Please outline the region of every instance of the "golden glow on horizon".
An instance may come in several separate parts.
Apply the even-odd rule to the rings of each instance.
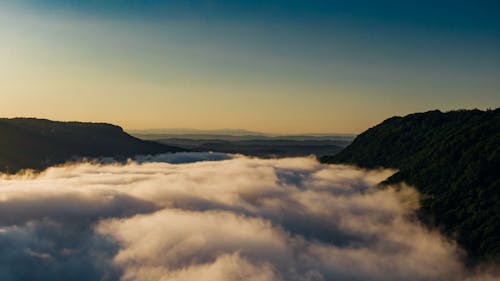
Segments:
[[[182,24],[158,28],[135,22],[125,23],[90,21],[76,17],[57,18],[31,14],[25,11],[0,9],[0,32],[3,36],[0,46],[0,60],[3,66],[0,70],[0,117],[34,117],[58,120],[70,120],[114,123],[128,129],[179,128],[213,129],[230,128],[283,134],[290,133],[358,133],[391,116],[438,108],[444,110],[468,107],[496,107],[490,102],[497,100],[494,85],[484,84],[484,89],[473,86],[476,92],[481,90],[483,95],[467,95],[471,90],[460,85],[435,83],[421,83],[418,76],[413,88],[390,76],[398,73],[372,64],[361,65],[332,60],[313,60],[307,57],[288,57],[275,50],[258,52],[251,48],[230,42],[226,44],[208,40],[195,28],[188,29]],[[357,76],[360,70],[368,71],[364,75],[373,81],[365,81]],[[234,37],[234,32],[225,26],[220,29]],[[457,98],[440,94],[452,92]],[[385,80],[395,81],[388,85]]]

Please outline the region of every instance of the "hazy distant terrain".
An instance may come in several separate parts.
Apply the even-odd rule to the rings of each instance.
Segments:
[[[382,167],[400,170],[386,181],[391,184],[403,182],[413,185],[422,193],[420,218],[429,225],[438,227],[465,248],[472,259],[500,259],[500,109],[486,111],[468,110],[447,112],[433,111],[388,119],[358,136],[351,145],[337,155],[321,158],[324,163],[347,163],[369,168]]]
[[[31,118],[19,118],[7,119],[0,119],[0,172],[16,172],[23,169],[43,169],[53,165],[85,158],[112,157],[118,159],[123,159],[143,154],[152,155],[161,153],[187,151],[235,153],[261,157],[279,157],[315,155],[319,156],[335,154],[350,143],[354,136],[349,135],[303,135],[275,136],[254,132],[239,130],[205,131],[181,129],[143,131],[132,136],[123,131],[120,127],[114,125],[101,123],[67,122],[61,122]]]
[[[333,133],[329,134],[325,133],[321,134],[317,134],[313,133],[309,134],[273,134],[244,130],[227,129],[215,130],[183,129],[151,129],[147,130],[131,130],[127,131],[132,135],[144,139],[169,139],[173,138],[203,140],[210,139],[229,140],[233,141],[238,140],[274,140],[278,139],[285,140],[324,140],[351,141],[357,136],[354,134],[339,134]]]
[[[181,148],[163,145],[155,142],[141,140],[125,133],[120,127],[109,124],[99,123],[67,122],[59,122],[42,119],[26,118],[15,118],[13,119],[0,119],[0,172],[15,172],[22,169],[43,169],[49,166],[84,157],[105,157],[124,158],[142,154],[153,154],[186,151]]]
[[[175,146],[194,151],[202,152],[207,151],[244,154],[245,155],[261,157],[286,157],[315,155],[319,157],[326,155],[336,154],[349,144],[354,139],[355,135],[336,135],[332,134],[316,135],[271,135],[255,132],[230,130],[214,131],[186,130],[173,129],[171,130],[149,130],[145,132],[131,131],[135,136],[147,140],[151,140],[171,146]]]

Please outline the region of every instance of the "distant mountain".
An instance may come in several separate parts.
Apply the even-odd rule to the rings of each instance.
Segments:
[[[388,179],[386,183],[396,183],[404,181],[417,187],[422,195],[419,217],[429,226],[436,226],[466,249],[471,261],[493,259],[498,262],[500,255],[500,109],[486,111],[474,110],[464,110],[448,112],[433,111],[408,115],[404,117],[393,117],[359,135],[352,144],[336,155],[320,158],[323,163],[346,163],[370,168],[379,167],[396,168],[400,171]]]
[[[139,154],[154,154],[170,152],[186,151],[177,147],[169,146],[150,141],[145,141],[131,136],[123,131],[121,127],[102,123],[58,122],[43,119],[25,118],[16,118],[10,119],[0,118],[0,172],[16,172],[22,169],[42,169],[52,165],[83,157],[95,158],[102,157],[126,158]]]
[[[283,140],[307,141],[311,140],[318,141],[341,141],[349,143],[357,136],[353,134],[337,134],[333,133],[329,134],[271,134],[241,130],[232,130],[228,129],[224,130],[207,130],[185,129],[153,129],[151,130],[133,130],[129,131],[130,134],[139,138],[146,140],[171,139],[202,140],[215,140],[238,141],[243,141],[264,140],[268,141]]]
[[[213,139],[217,136],[212,136],[212,139],[170,138],[154,140],[167,145],[181,147],[193,151],[208,151],[230,153],[237,153],[250,156],[263,157],[292,157],[314,155],[319,156],[335,154],[342,150],[346,146],[351,142],[343,139],[337,141],[317,139],[284,139],[274,138],[252,139]]]

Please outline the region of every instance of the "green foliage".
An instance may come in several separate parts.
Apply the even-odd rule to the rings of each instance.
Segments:
[[[42,119],[24,118],[17,118],[13,119],[0,119],[0,172],[16,172],[22,169],[43,169],[49,166],[84,157],[90,158],[107,157],[113,157],[121,159],[139,154],[153,154],[167,152],[181,151],[183,149],[164,145],[158,143],[140,140],[125,133],[120,127],[108,124],[98,123],[64,122],[56,122]]]
[[[437,111],[413,114],[403,117],[393,117],[359,135],[352,144],[337,155],[322,157],[321,161],[327,163],[347,163],[369,168],[378,167],[396,168],[400,171],[388,179],[386,183],[395,183],[404,181],[417,187],[422,194],[421,206],[419,216],[427,225],[440,228],[444,233],[457,240],[460,245],[466,249],[471,261],[490,259],[499,260],[500,252],[500,109],[486,111],[474,110],[463,110],[444,113]]]

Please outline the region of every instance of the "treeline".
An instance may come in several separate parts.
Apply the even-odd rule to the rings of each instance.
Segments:
[[[471,261],[493,260],[499,262],[500,253],[500,108],[493,110],[463,110],[447,112],[433,111],[408,115],[404,117],[393,117],[359,135],[352,144],[338,154],[321,158],[323,163],[347,163],[369,168],[379,167],[396,168],[400,171],[388,179],[386,183],[398,183],[404,181],[417,187],[422,195],[419,216],[422,221],[431,227],[438,227],[446,234],[457,241],[466,250]]]
[[[124,132],[120,127],[109,124],[99,123],[67,122],[57,122],[43,119],[25,118],[16,118],[12,119],[0,119],[0,172],[14,173],[22,169],[33,169],[40,170],[56,164],[85,157],[90,158],[110,157],[123,158],[134,156],[138,154],[152,154],[181,151],[186,151],[180,148],[165,145],[150,141],[145,141],[131,136]]]

